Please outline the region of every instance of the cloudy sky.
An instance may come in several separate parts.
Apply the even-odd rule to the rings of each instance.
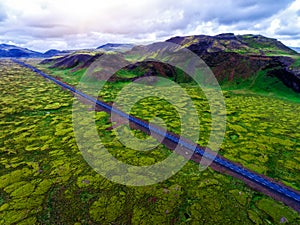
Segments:
[[[0,0],[0,43],[14,44],[43,52],[49,49],[75,49],[96,47],[107,42],[128,43],[147,43],[164,40],[175,35],[183,35],[206,34],[212,35],[227,32],[233,32],[237,34],[254,33],[276,38],[290,46],[300,46],[300,0],[185,0],[176,1],[172,0],[86,0],[82,1],[70,0]]]

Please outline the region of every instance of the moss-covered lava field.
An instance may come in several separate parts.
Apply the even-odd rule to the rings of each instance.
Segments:
[[[189,162],[177,173],[166,181],[154,185],[141,187],[124,186],[110,181],[95,172],[86,162],[76,144],[72,123],[72,103],[77,100],[71,94],[34,73],[7,60],[0,60],[0,103],[1,107],[0,116],[0,224],[126,224],[284,224],[300,224],[300,215],[285,205],[247,187],[242,181],[209,169],[200,172],[197,163]],[[227,158],[259,173],[266,175],[300,191],[300,100],[289,101],[273,96],[260,95],[250,92],[228,90],[224,92],[227,110],[227,129],[220,153]],[[112,125],[107,114],[103,112],[86,111],[95,115],[98,132],[114,155],[125,162],[138,165],[147,165],[162,160],[170,153],[168,149],[161,145],[149,152],[137,155],[136,151],[125,148],[117,139],[113,131],[107,129]],[[136,116],[147,120],[155,115],[162,118],[175,133],[178,128],[176,112],[170,113],[173,109],[167,104],[161,104],[161,100],[152,98],[139,102],[131,111]],[[194,87],[186,87],[198,111],[201,123],[199,145],[206,145],[211,123],[209,107],[203,94]],[[109,84],[100,94],[104,101],[112,101],[122,85]],[[66,71],[56,71],[54,75],[64,78]],[[66,81],[72,83],[72,79],[67,77]],[[144,136],[135,130],[137,136]]]

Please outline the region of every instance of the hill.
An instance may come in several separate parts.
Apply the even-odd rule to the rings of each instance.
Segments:
[[[276,39],[269,38],[259,35],[235,35],[231,33],[227,33],[214,36],[200,35],[180,37],[174,37],[165,41],[177,44],[179,48],[187,48],[199,56],[210,67],[220,84],[224,87],[246,88],[258,89],[266,91],[274,91],[287,87],[296,92],[300,92],[300,54],[286,46]],[[139,62],[125,68],[121,71],[120,77],[133,79],[140,76],[147,76],[158,75],[168,77],[179,82],[187,82],[191,81],[187,75],[175,69],[158,62]],[[129,59],[138,55],[141,51],[146,52],[150,57],[165,49],[157,49],[156,43],[145,46],[136,46],[126,53],[122,53],[125,58]],[[85,60],[81,60],[82,56],[80,54],[76,56],[68,57],[58,57],[52,62],[51,66],[61,68],[70,68],[70,57],[73,61],[82,62],[81,65],[85,65]],[[118,48],[118,44],[108,44],[101,47],[103,49]],[[45,61],[41,63],[49,63],[49,61]],[[79,63],[75,63],[75,68]]]
[[[43,57],[51,57],[59,55],[63,55],[72,53],[72,51],[65,50],[63,51],[58,50],[54,49],[51,49],[49,50],[44,53],[43,52]]]
[[[87,52],[106,51],[122,52],[127,51],[133,48],[135,46],[131,44],[129,44],[128,44],[107,43],[107,44],[100,46],[95,49],[84,50],[67,50],[59,51],[61,50],[51,49],[49,50],[44,53],[39,52],[30,50],[26,48],[19,47],[14,45],[2,44],[0,44],[0,58],[3,57],[7,57],[18,58],[22,57],[27,58],[47,58],[55,56],[61,56],[63,55],[76,53]]]
[[[300,47],[290,47],[290,48],[299,53],[300,53]]]
[[[92,64],[96,59],[102,55],[101,53],[97,54],[81,53],[75,53],[77,52],[70,54],[56,57],[43,60],[40,64],[51,64],[50,68],[68,69],[72,69],[74,70],[84,68],[86,68]]]
[[[131,44],[124,44],[112,43],[108,43],[100,46],[96,48],[99,50],[110,51],[126,51],[130,50],[135,46]]]
[[[34,58],[39,57],[43,57],[43,54],[39,52],[33,51],[26,48],[23,48],[12,45],[4,44],[0,44],[0,57],[29,57]]]
[[[256,79],[260,74],[264,73],[265,77],[256,81],[264,81],[268,87],[263,87],[263,85],[259,84],[260,88],[264,88],[268,90],[274,86],[278,86],[278,80],[282,81],[284,85],[292,89],[296,92],[300,92],[300,55],[295,51],[286,46],[276,39],[266,37],[259,35],[235,35],[231,33],[227,33],[214,36],[201,35],[182,37],[175,37],[166,41],[168,42],[172,42],[189,49],[201,57],[212,70],[219,81],[222,84],[230,82],[229,85],[242,83],[251,80],[252,85],[256,85],[252,81]]]
[[[72,51],[62,51],[54,49],[49,50],[44,53],[39,52],[20,47],[13,45],[4,44],[0,44],[0,57],[4,57],[21,58],[19,57],[28,58],[45,58],[60,55],[68,54],[74,52]]]
[[[286,46],[276,39],[265,37],[261,35],[235,35],[231,33],[227,33],[214,36],[202,35],[174,37],[165,41],[177,44],[181,48],[187,48],[199,56],[210,68],[223,88],[249,88],[255,90],[269,92],[285,92],[286,87],[296,92],[300,92],[300,54]],[[139,54],[139,52],[147,52],[149,58],[158,54],[161,50],[157,49],[157,44],[151,44],[147,46],[135,46],[129,54],[133,56]],[[162,71],[158,63],[154,66],[149,64],[149,69],[155,72]],[[179,80],[188,81],[187,77],[183,73]],[[175,72],[172,76],[175,78],[179,76]]]
[[[286,46],[276,39],[270,38],[265,37],[261,35],[235,35],[232,33],[227,33],[214,36],[202,35],[189,36],[183,37],[175,37],[166,41],[178,44],[191,50],[197,54],[200,55],[207,53],[226,52],[233,52],[241,54],[252,55],[276,56],[283,55],[295,55],[298,53]]]

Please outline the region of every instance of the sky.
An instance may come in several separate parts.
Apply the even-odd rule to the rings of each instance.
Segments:
[[[250,34],[259,34],[277,39],[289,46],[300,47],[300,0],[182,0],[178,1],[170,0],[88,0],[81,1],[71,0],[0,0],[0,43],[12,44],[43,52],[50,49],[72,49],[93,48],[109,42],[122,43],[145,44],[158,41],[163,41],[171,37],[203,34],[214,35],[221,33]]]

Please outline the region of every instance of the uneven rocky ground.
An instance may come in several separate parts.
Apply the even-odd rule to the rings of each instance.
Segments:
[[[96,173],[85,161],[75,142],[72,124],[72,111],[73,97],[67,92],[27,70],[7,61],[1,61],[0,99],[1,103],[0,126],[0,224],[7,224],[170,224],[300,224],[300,215],[283,204],[250,189],[239,180],[215,172],[210,169],[200,172],[196,163],[188,162],[181,171],[165,181],[151,186],[141,187],[129,187],[113,183]],[[228,125],[221,153],[226,157],[258,172],[272,177],[296,189],[300,189],[299,177],[300,147],[299,117],[295,116],[300,109],[299,103],[283,100],[278,98],[240,92],[225,91],[227,109]],[[122,161],[136,165],[148,165],[161,160],[168,156],[171,152],[161,145],[149,152],[139,152],[124,148],[110,129],[111,125],[108,115],[98,111],[95,115],[98,132],[101,139],[110,148],[110,152]],[[132,113],[147,120],[159,110],[161,118],[165,120],[174,132],[179,131],[178,118],[169,104],[162,104],[158,98],[146,99],[135,106]],[[201,127],[200,145],[206,145],[210,124],[210,114],[209,107],[202,93],[196,89],[189,87],[187,90],[200,113]],[[110,84],[100,93],[101,97],[108,102],[113,100],[122,84],[115,85]],[[67,79],[71,84],[78,81],[69,76],[67,71],[56,71],[55,75]],[[144,138],[143,134],[136,131],[137,137]],[[95,114],[85,106],[88,113]],[[100,150],[95,146],[95,151]]]

